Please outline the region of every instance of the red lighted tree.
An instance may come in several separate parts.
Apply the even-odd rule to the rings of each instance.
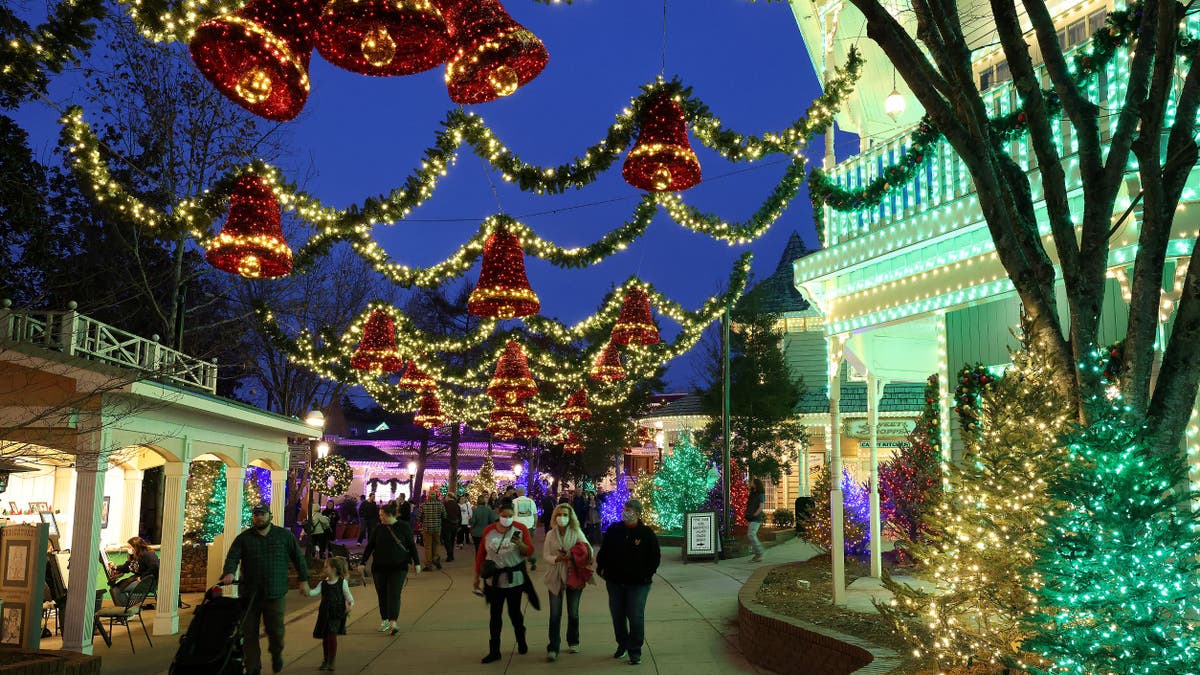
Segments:
[[[908,445],[893,459],[882,465],[879,470],[881,500],[880,509],[885,533],[897,540],[897,554],[902,562],[907,558],[907,543],[922,540],[928,528],[927,519],[940,500],[942,476],[940,465],[940,412],[938,402],[938,376],[934,375],[929,378],[925,391],[925,407],[908,439]]]

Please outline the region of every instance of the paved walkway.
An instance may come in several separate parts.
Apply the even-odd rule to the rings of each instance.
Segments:
[[[693,675],[766,672],[749,664],[739,651],[736,625],[738,589],[758,565],[750,563],[748,557],[726,561],[682,564],[678,548],[663,548],[663,561],[649,597],[643,663],[634,670],[626,660],[613,660],[614,643],[603,583],[585,590],[581,605],[581,654],[562,653],[557,663],[545,662],[548,616],[540,568],[533,576],[543,598],[541,612],[525,608],[530,653],[517,655],[511,627],[506,624],[502,638],[503,660],[486,666],[478,662],[488,649],[487,610],[482,600],[471,593],[471,561],[463,551],[441,571],[411,575],[403,595],[399,635],[394,638],[377,632],[379,619],[373,586],[352,587],[357,601],[347,635],[339,637],[337,672],[371,674],[404,671],[424,673],[533,673],[567,669],[574,673],[636,672]],[[136,654],[132,654],[123,627],[116,627],[112,648],[98,642],[94,652],[102,657],[102,672],[135,675],[165,674],[178,645],[178,636],[159,636],[151,648],[135,623]],[[311,637],[316,602],[290,594],[284,673],[315,672],[321,660],[320,642]],[[814,554],[808,545],[793,540],[767,550],[763,566],[807,558]],[[55,649],[61,645],[57,639],[46,639],[42,648]],[[183,610],[180,622],[190,621],[192,610]]]

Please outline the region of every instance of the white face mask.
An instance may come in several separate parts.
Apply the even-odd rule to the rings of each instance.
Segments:
[[[499,521],[502,527],[510,527],[514,521],[514,517],[500,517]]]
[[[560,526],[565,527],[569,525],[570,520],[569,516],[564,515],[558,516],[557,521]]]

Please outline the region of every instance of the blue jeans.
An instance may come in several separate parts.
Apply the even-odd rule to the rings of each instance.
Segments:
[[[564,587],[558,594],[548,593],[550,610],[549,625],[549,643],[546,651],[556,653],[560,651],[560,632],[564,595],[566,600],[568,619],[566,636],[568,645],[574,646],[579,644],[579,611],[582,589],[574,590]]]
[[[645,608],[651,584],[624,584],[607,581],[606,585],[609,597],[609,603],[614,629],[615,638],[619,649],[625,649],[631,657],[640,658],[644,639],[644,622]]]
[[[756,556],[762,556],[764,552],[764,548],[758,538],[758,532],[764,522],[761,521],[751,520],[748,524],[748,538]]]

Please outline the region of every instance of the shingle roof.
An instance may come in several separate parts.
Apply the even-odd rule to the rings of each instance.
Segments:
[[[398,461],[396,457],[379,449],[375,446],[354,444],[339,444],[334,449],[332,453],[344,457],[347,461],[362,462],[393,462]]]
[[[810,253],[797,231],[793,232],[788,240],[775,271],[768,277],[754,286],[750,292],[760,295],[761,311],[768,313],[801,312],[810,308],[810,303],[795,289],[792,264],[794,260],[804,257]]]
[[[664,417],[691,416],[703,416],[707,414],[702,408],[702,400],[700,394],[689,394],[685,396],[660,407],[648,413],[646,416],[655,418]]]
[[[896,382],[885,385],[879,408],[879,412],[921,412],[925,404],[924,391],[926,382]],[[840,410],[844,413],[863,413],[867,412],[866,397],[866,382],[848,382],[842,384],[841,391]],[[818,413],[827,413],[829,409],[828,391],[826,387],[810,387],[794,410],[799,414]]]

